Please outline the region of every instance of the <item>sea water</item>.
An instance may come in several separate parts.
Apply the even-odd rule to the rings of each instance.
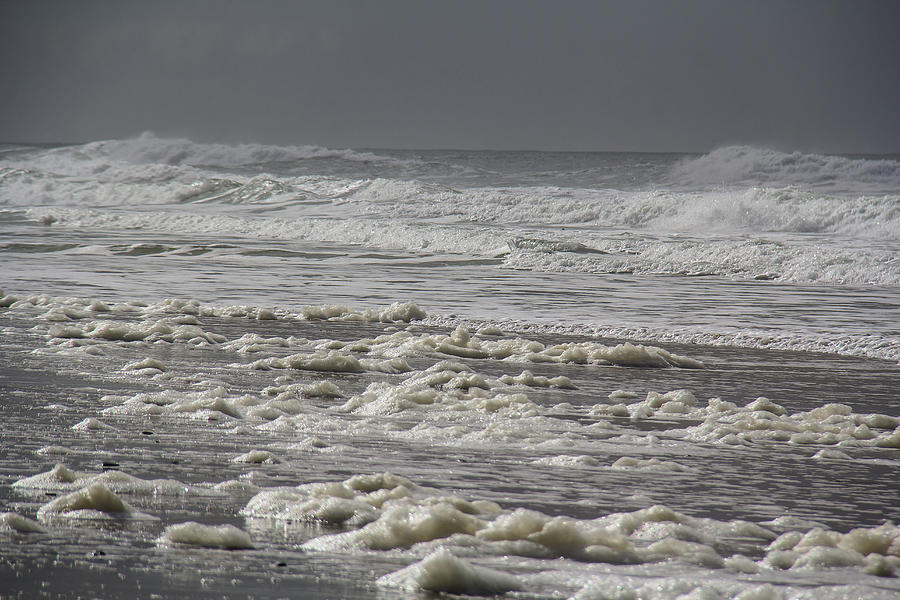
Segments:
[[[0,460],[0,594],[123,597],[191,594],[200,597],[414,597],[433,592],[535,598],[794,598],[895,597],[900,591],[900,505],[898,501],[900,346],[900,157],[821,156],[733,146],[702,155],[654,154],[362,150],[202,144],[148,135],[76,145],[0,147],[0,229],[2,449]]]

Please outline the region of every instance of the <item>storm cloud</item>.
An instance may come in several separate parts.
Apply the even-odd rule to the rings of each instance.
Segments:
[[[188,2],[38,1],[1,3],[0,8],[0,141],[77,141],[132,136],[146,130],[204,141],[239,141],[355,147],[704,151],[723,144],[741,143],[826,152],[900,152],[900,35],[900,3],[885,1],[830,2],[808,1],[557,2],[503,1],[249,2],[204,0]]]

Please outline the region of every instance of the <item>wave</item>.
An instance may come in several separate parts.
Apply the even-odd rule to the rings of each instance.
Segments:
[[[557,230],[556,235],[518,227],[498,227],[490,224],[426,222],[368,215],[292,216],[281,212],[276,218],[259,218],[259,214],[161,210],[126,211],[67,207],[34,207],[25,212],[31,220],[63,227],[131,231],[173,231],[216,239],[236,235],[252,239],[315,242],[397,251],[414,255],[465,255],[497,260],[503,268],[542,272],[698,276],[837,285],[900,285],[900,262],[896,257],[896,244],[885,242],[875,245],[864,240],[853,243],[789,236],[783,239],[716,237],[707,238],[630,232]]]
[[[467,319],[456,315],[444,315],[429,313],[423,324],[431,326],[456,327],[461,325],[474,330],[489,328],[522,335],[571,335],[630,340],[651,344],[670,343],[767,350],[779,350],[817,353],[868,358],[893,362],[900,361],[900,348],[896,337],[875,332],[867,335],[851,334],[828,336],[780,331],[743,329],[731,330],[711,327],[699,328],[682,328],[591,324],[552,323],[512,319],[484,320]]]
[[[584,244],[577,243],[579,250],[551,251],[547,249],[563,242],[548,242],[533,250],[511,242],[512,251],[504,257],[503,268],[544,272],[655,275],[690,277],[722,277],[741,280],[758,280],[813,284],[861,286],[874,285],[892,286],[900,285],[900,267],[895,248],[873,248],[804,243],[800,241],[785,242],[759,239],[664,239],[631,235],[628,240],[621,237],[599,237]]]
[[[829,196],[796,189],[751,188],[731,191],[726,190],[695,193],[682,193],[668,192],[657,194],[642,212],[649,218],[637,221],[641,227],[662,231],[767,233],[771,232],[837,234],[857,237],[883,239],[900,239],[900,196],[896,195]],[[641,211],[632,210],[630,214],[640,217]]]
[[[874,239],[900,239],[900,195],[846,197],[826,196],[803,190],[754,188],[729,191],[682,192],[669,190],[646,192],[624,192],[613,190],[542,188],[480,188],[461,190],[403,181],[375,180],[359,185],[347,198],[370,204],[373,211],[409,218],[523,226],[565,226],[705,234],[714,233],[759,234],[773,232],[835,234]]]
[[[100,157],[140,164],[149,163],[172,165],[211,166],[230,167],[323,158],[337,158],[350,161],[365,162],[398,160],[366,152],[343,149],[336,150],[313,145],[295,146],[282,146],[247,143],[239,144],[198,143],[182,138],[160,138],[148,131],[134,138],[108,140],[93,142],[77,147],[77,151],[93,157]]]
[[[0,160],[0,205],[13,206],[45,205],[122,206],[199,203],[236,206],[265,204],[270,209],[293,211],[292,216],[300,216],[313,205],[337,207],[394,218],[520,226],[568,225],[668,232],[761,234],[770,232],[836,234],[873,239],[900,239],[900,162],[784,153],[747,147],[727,147],[681,163],[670,176],[679,182],[728,181],[732,186],[687,190],[678,183],[637,190],[536,185],[453,186],[414,176],[419,170],[395,169],[390,176],[374,175],[364,168],[330,171],[327,163],[311,169],[314,174],[286,174],[275,168],[278,161],[323,157],[360,162],[401,160],[348,150],[255,145],[199,144],[182,139],[162,139],[146,133],[134,139],[100,141],[78,146],[34,150],[25,156]],[[817,190],[797,184],[800,180],[851,184],[851,179],[860,190],[877,182],[890,191],[845,193]],[[626,155],[619,166],[626,171],[634,166]]]
[[[895,191],[900,190],[900,161],[891,159],[853,158],[832,155],[808,154],[799,152],[785,153],[774,150],[747,146],[727,146],[698,157],[685,160],[674,166],[670,174],[671,182],[682,185],[691,186],[724,185],[729,186],[738,184],[773,186],[797,185],[848,190],[876,190]]]
[[[26,154],[23,158],[32,165],[64,167],[67,161],[76,165],[83,174],[86,161],[96,161],[93,172],[99,172],[117,162],[139,165],[224,168],[255,167],[257,173],[278,170],[276,165],[309,160],[332,159],[349,165],[341,173],[350,174],[354,163],[372,178],[393,178],[398,174],[423,181],[451,181],[455,175],[467,188],[474,183],[491,187],[542,187],[559,186],[563,189],[607,189],[646,190],[690,187],[707,189],[711,186],[733,186],[774,188],[794,186],[822,190],[868,193],[880,191],[894,193],[900,191],[900,161],[897,157],[861,158],[779,151],[748,146],[723,147],[704,155],[682,158],[666,155],[531,153],[526,163],[518,153],[392,153],[380,154],[350,149],[334,149],[311,145],[289,145],[199,143],[183,138],[160,138],[149,131],[133,138],[104,140],[53,148],[15,145],[0,145],[0,158],[10,158]]]
[[[158,179],[173,178],[205,169],[240,169],[258,172],[269,170],[280,165],[325,160],[351,165],[347,168],[352,171],[354,166],[408,167],[414,161],[347,149],[333,149],[317,146],[280,146],[248,143],[240,144],[199,143],[183,138],[160,138],[151,133],[145,133],[133,138],[104,140],[75,145],[70,145],[47,148],[38,146],[27,148],[13,148],[0,154],[6,168],[37,169],[56,174],[81,175],[90,174],[102,180],[116,177],[122,180],[130,175],[141,178],[154,177]]]
[[[322,215],[369,215],[406,220],[439,221],[445,223],[478,223],[512,227],[564,226],[698,234],[764,235],[769,233],[834,234],[876,240],[900,240],[900,194],[831,195],[795,188],[749,188],[696,191],[675,190],[633,191],[547,187],[496,187],[458,188],[417,180],[382,178],[359,178],[316,175],[290,176],[263,174],[247,176],[232,172],[212,173],[201,168],[155,164],[76,164],[68,161],[64,165],[28,164],[0,168],[0,206],[23,206],[138,207],[148,205],[202,204],[251,210],[262,205],[294,217]]]
[[[549,186],[457,187],[415,178],[270,174],[263,167],[249,169],[199,166],[203,161],[236,162],[322,155],[332,152],[362,160],[368,155],[310,147],[198,144],[184,140],[163,140],[149,134],[130,140],[112,140],[54,149],[36,149],[26,156],[0,161],[0,208],[27,210],[30,217],[46,225],[168,231],[174,226],[186,232],[346,244],[418,254],[455,254],[502,261],[506,268],[558,272],[661,274],[683,276],[708,275],[811,283],[897,285],[900,281],[896,250],[900,235],[900,195],[895,193],[845,195],[793,186],[702,189],[617,190]],[[781,163],[781,173],[855,173],[890,179],[898,163],[805,155],[778,155],[772,151],[742,148],[721,150],[679,165],[684,172],[699,173],[698,164]],[[739,155],[753,160],[730,160]]]

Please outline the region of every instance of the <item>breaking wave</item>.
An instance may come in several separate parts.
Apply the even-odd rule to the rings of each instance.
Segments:
[[[338,159],[363,163],[374,162],[398,162],[394,158],[347,149],[333,149],[312,145],[284,146],[249,143],[236,144],[200,143],[183,138],[161,138],[150,132],[146,132],[136,137],[96,141],[74,146],[66,146],[48,151],[49,154],[81,160],[120,161],[135,164],[152,164],[176,166],[204,166],[233,167],[315,159]]]
[[[859,190],[861,186],[866,189],[875,190],[896,191],[900,186],[900,161],[893,159],[851,158],[831,155],[809,154],[798,152],[785,153],[774,150],[747,146],[730,146],[715,150],[700,157],[684,160],[673,168],[671,175],[673,182],[687,186],[710,185],[800,185],[841,190]]]
[[[163,231],[175,223],[186,232],[348,244],[418,253],[466,254],[500,260],[509,268],[541,271],[697,275],[819,283],[895,285],[900,279],[895,246],[900,237],[900,163],[890,160],[869,160],[732,147],[682,161],[669,176],[683,184],[722,181],[730,185],[690,188],[658,181],[649,189],[618,190],[602,187],[566,187],[528,184],[508,185],[501,178],[488,185],[468,186],[404,176],[387,164],[394,159],[356,151],[294,146],[198,144],[184,139],[163,139],[147,133],[136,138],[14,152],[0,163],[0,207],[25,209],[30,218],[45,224]],[[277,169],[280,162],[322,158],[311,175]],[[334,161],[359,164],[340,175],[327,174]],[[633,167],[626,155],[618,168],[624,172]],[[489,160],[502,163],[507,154],[494,153]],[[382,161],[382,168],[369,169],[371,161]],[[853,193],[835,191],[855,186]],[[868,192],[880,186],[888,191]]]
[[[135,138],[94,142],[83,146],[82,151],[90,155],[96,155],[136,163],[159,163],[163,164],[201,166],[205,165],[226,166],[254,165],[264,163],[323,158],[338,158],[343,160],[365,162],[395,160],[371,153],[351,150],[336,150],[312,145],[294,146],[282,146],[247,143],[232,145],[209,143],[197,143],[182,138],[166,139],[147,132]]]

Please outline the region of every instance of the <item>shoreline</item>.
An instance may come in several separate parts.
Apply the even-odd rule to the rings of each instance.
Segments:
[[[768,332],[742,329],[737,331],[717,330],[705,331],[696,327],[677,327],[669,328],[651,327],[607,326],[590,323],[572,323],[502,318],[482,318],[451,314],[436,314],[413,302],[398,300],[394,305],[411,304],[423,313],[416,319],[426,326],[453,328],[462,325],[474,331],[487,327],[501,330],[505,334],[576,336],[622,342],[671,345],[681,347],[697,346],[722,349],[737,349],[807,353],[814,355],[863,358],[886,363],[894,367],[900,367],[900,342],[888,337],[873,338],[867,348],[860,338],[827,339],[819,335],[772,331]],[[65,306],[83,307],[95,302],[114,304],[136,303],[137,307],[159,305],[164,313],[172,306],[194,303],[209,315],[270,313],[273,319],[304,320],[303,311],[317,305],[297,304],[291,306],[206,303],[170,297],[144,298],[127,298],[113,295],[100,299],[81,296],[59,296],[44,294],[20,294],[13,291],[0,289],[0,310],[15,306],[30,305],[38,310],[58,309],[55,318],[66,321]],[[335,304],[321,304],[351,314],[373,313],[385,308],[373,299],[371,303]],[[348,320],[360,320],[352,315]]]
[[[0,350],[11,362],[0,374],[0,387],[11,401],[1,431],[6,458],[0,461],[0,498],[4,507],[30,519],[40,519],[53,501],[85,484],[48,480],[31,489],[21,482],[62,463],[78,477],[103,478],[125,502],[153,519],[59,517],[39,522],[45,533],[5,533],[4,579],[15,594],[46,589],[71,598],[102,585],[107,598],[176,591],[201,598],[240,593],[261,597],[282,597],[285,586],[312,598],[420,597],[417,588],[393,588],[435,548],[446,547],[458,558],[514,575],[532,598],[584,593],[604,578],[636,591],[652,582],[686,580],[703,587],[749,590],[764,584],[786,592],[814,586],[826,599],[858,585],[870,595],[897,593],[896,579],[875,578],[845,564],[813,572],[778,568],[768,542],[703,531],[749,522],[777,534],[818,527],[843,534],[900,517],[890,492],[900,461],[895,448],[818,437],[833,423],[867,422],[884,440],[900,418],[869,413],[895,414],[900,373],[867,359],[789,353],[774,351],[667,345],[668,351],[704,361],[705,369],[620,366],[599,361],[538,361],[540,348],[598,348],[598,339],[540,332],[516,343],[524,352],[504,360],[476,353],[517,338],[435,325],[427,320],[381,322],[385,313],[310,307],[307,314],[334,312],[336,320],[270,319],[260,308],[224,309],[171,301],[157,305],[59,305],[0,311],[5,334]],[[648,543],[688,536],[656,547],[674,552],[666,561],[626,565],[515,554],[513,545],[501,555],[475,538],[444,536],[388,551],[326,545],[327,540],[362,535],[358,525],[310,521],[291,525],[275,516],[247,517],[246,510],[260,492],[338,482],[388,471],[407,479],[426,507],[436,495],[497,504],[505,515],[524,510],[568,520],[580,527],[659,506],[673,511],[681,525],[651,522],[630,543],[645,554]],[[230,524],[249,534],[254,550],[226,550],[159,543],[167,527],[190,521],[208,525]],[[747,427],[745,439],[703,437],[702,424],[719,420],[716,406],[740,419],[804,428],[806,438],[760,437]],[[305,362],[316,347],[370,362],[325,372]],[[432,403],[390,399],[408,389],[434,394]],[[82,318],[51,322],[40,315],[65,310],[91,313]],[[96,337],[77,337],[75,330],[96,331],[95,320],[119,324]],[[687,539],[706,548],[703,560],[680,554]],[[723,568],[709,569],[703,561],[725,560]]]

